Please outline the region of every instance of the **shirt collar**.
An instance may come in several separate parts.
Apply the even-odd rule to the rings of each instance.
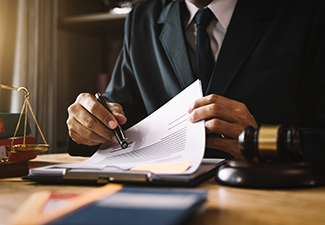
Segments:
[[[226,29],[227,29],[229,24],[235,7],[237,2],[237,0],[213,0],[207,7],[211,8],[210,9],[214,14],[222,26]],[[199,8],[192,3],[187,0],[185,1],[189,12],[189,19],[186,24],[185,29],[191,23],[196,13],[199,9]]]

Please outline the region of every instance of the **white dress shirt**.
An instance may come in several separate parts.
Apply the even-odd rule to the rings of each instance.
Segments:
[[[212,50],[215,60],[216,61],[227,30],[229,24],[235,7],[238,0],[214,0],[207,6],[214,14],[216,18],[212,19],[210,23],[207,28],[207,31],[210,37]],[[189,14],[184,16],[185,34],[187,40],[188,46],[188,50],[192,66],[194,71],[196,71],[195,67],[195,63],[196,35],[196,25],[194,19],[194,17],[199,8],[187,0],[185,2],[188,9]]]

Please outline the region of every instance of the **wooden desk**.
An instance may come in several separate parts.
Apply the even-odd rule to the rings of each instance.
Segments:
[[[232,224],[261,224],[265,225],[272,224],[293,224],[297,225],[302,224],[325,224],[325,187],[319,187],[303,189],[279,190],[260,190],[233,188],[219,185],[212,179],[196,188],[208,189],[208,199],[205,210],[201,213],[193,217],[188,223],[189,225]],[[47,185],[44,185],[36,183],[23,181],[19,178],[12,178],[8,179],[0,179],[0,225],[4,224],[7,219],[17,208],[23,202],[34,192],[44,190],[67,192],[84,192],[96,188],[92,186]],[[81,161],[86,158],[80,157],[71,157],[66,154],[57,154],[53,155],[40,155],[29,163],[34,167],[57,163],[67,163]]]

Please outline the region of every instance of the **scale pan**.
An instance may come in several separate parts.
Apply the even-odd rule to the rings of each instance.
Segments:
[[[49,148],[49,144],[22,144],[18,145],[10,145],[6,146],[8,151],[13,152],[36,152],[36,153],[40,152],[44,152],[48,150]]]

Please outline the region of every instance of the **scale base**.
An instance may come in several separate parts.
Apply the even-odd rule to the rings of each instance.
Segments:
[[[229,160],[228,162],[222,165],[216,173],[216,181],[220,184],[228,186],[248,188],[258,188],[263,189],[280,188],[278,189],[287,188],[293,188],[310,187],[325,184],[325,173],[313,162],[289,162],[259,163]]]

